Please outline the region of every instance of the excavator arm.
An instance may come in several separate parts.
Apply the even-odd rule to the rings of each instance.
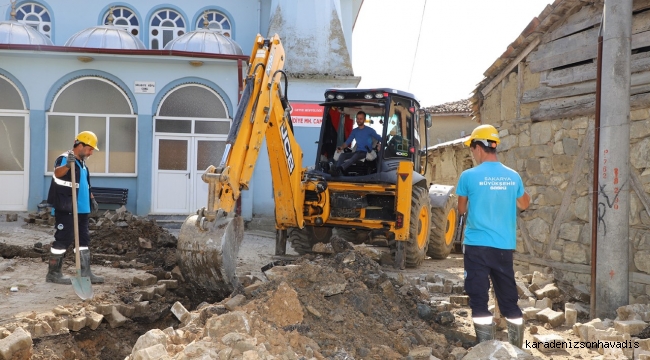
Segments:
[[[209,184],[208,204],[186,220],[180,230],[177,255],[183,274],[198,286],[226,294],[238,283],[235,274],[237,252],[243,237],[243,221],[234,211],[242,190],[248,189],[263,141],[266,139],[274,191],[276,226],[281,229],[304,226],[305,214],[312,215],[309,210],[315,206],[305,207],[305,189],[322,193],[326,187],[319,182],[311,181],[303,183],[302,152],[294,136],[290,118],[291,107],[281,91],[285,53],[278,35],[266,40],[258,34],[251,52],[250,63],[245,82],[245,88],[228,136],[225,150],[220,165],[210,165],[202,176],[203,181]],[[324,212],[319,210],[312,213]]]

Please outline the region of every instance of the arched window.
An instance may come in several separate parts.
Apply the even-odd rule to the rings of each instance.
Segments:
[[[138,36],[140,28],[138,19],[134,12],[130,9],[125,7],[115,7],[112,12],[114,17],[113,24],[117,27],[121,28],[129,32],[134,36]],[[103,24],[107,24],[109,22],[108,17],[110,13],[110,9],[104,16]]]
[[[36,3],[24,3],[16,11],[16,20],[21,23],[28,25],[50,38],[51,38],[51,34],[52,26],[50,14],[44,6]]]
[[[52,172],[55,159],[62,153],[71,148],[74,137],[79,132],[88,130],[94,132],[98,138],[98,147],[100,151],[95,152],[86,162],[92,174],[115,175],[134,175],[136,171],[136,163],[137,117],[133,112],[131,104],[127,96],[122,89],[112,82],[102,78],[94,77],[85,77],[70,82],[59,91],[54,100],[51,111],[47,116],[47,172]]]
[[[25,105],[22,97],[16,86],[7,78],[0,76],[0,111],[0,172],[7,171],[25,171],[25,125],[26,119],[25,110]],[[0,179],[5,180],[2,175],[0,174]],[[4,201],[0,201],[1,206]],[[7,196],[0,196],[2,198]]]
[[[220,12],[213,10],[206,12],[208,23],[209,23],[208,28],[211,30],[219,32],[224,35],[230,37],[232,36],[232,29],[230,21],[225,15]],[[196,28],[199,29],[204,27],[204,16],[200,16],[197,21]]]
[[[163,49],[167,43],[175,38],[184,34],[186,30],[185,21],[179,13],[173,10],[166,9],[159,11],[152,16],[150,23],[150,49]]]

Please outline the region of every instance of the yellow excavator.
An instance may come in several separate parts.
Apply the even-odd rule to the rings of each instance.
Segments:
[[[209,185],[208,205],[187,218],[181,228],[178,241],[177,258],[184,277],[201,288],[226,295],[237,285],[236,268],[238,251],[244,235],[244,221],[234,212],[242,191],[247,190],[264,140],[266,140],[271,171],[275,206],[276,238],[275,255],[284,255],[288,241],[298,254],[308,253],[317,242],[327,243],[334,234],[352,242],[362,242],[390,247],[397,268],[418,267],[425,257],[444,258],[449,254],[457,237],[456,199],[452,186],[430,184],[426,177],[427,128],[431,126],[430,117],[412,94],[394,89],[328,89],[322,104],[324,112],[316,160],[313,166],[303,169],[303,153],[294,136],[290,115],[291,107],[286,95],[288,79],[283,71],[285,53],[278,35],[266,39],[258,34],[252,50],[242,96],[228,136],[225,150],[220,164],[208,166],[201,179]],[[344,143],[353,127],[353,119],[360,110],[366,114],[366,125],[372,127],[382,138],[365,157],[352,164],[342,173],[329,171],[338,164],[334,158],[350,156],[335,149]]]

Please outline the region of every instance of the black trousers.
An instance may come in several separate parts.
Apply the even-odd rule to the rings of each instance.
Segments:
[[[479,317],[492,316],[488,309],[490,278],[493,285],[499,308],[503,316],[510,319],[522,318],[522,313],[517,304],[518,294],[515,282],[513,264],[513,251],[481,246],[472,246],[466,245],[464,252],[465,282],[465,290],[469,297],[469,303],[473,317]]]
[[[345,170],[353,164],[353,163],[366,157],[367,152],[363,151],[356,151],[350,155],[346,154],[342,154],[337,162],[337,166],[342,168]]]
[[[52,246],[53,249],[66,250],[72,244],[74,244],[74,222],[72,213],[55,211],[55,227],[56,231],[54,235],[55,240]],[[88,220],[89,214],[78,214],[78,221],[79,243],[79,247],[89,247],[90,237],[88,225]]]

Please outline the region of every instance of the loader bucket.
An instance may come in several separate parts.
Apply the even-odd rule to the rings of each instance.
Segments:
[[[244,227],[243,218],[239,216],[230,216],[206,223],[204,231],[197,226],[198,215],[191,215],[184,222],[179,233],[177,249],[177,262],[185,279],[194,285],[217,295],[225,297],[231,294],[237,282],[235,271],[236,270],[238,251],[244,235]]]

